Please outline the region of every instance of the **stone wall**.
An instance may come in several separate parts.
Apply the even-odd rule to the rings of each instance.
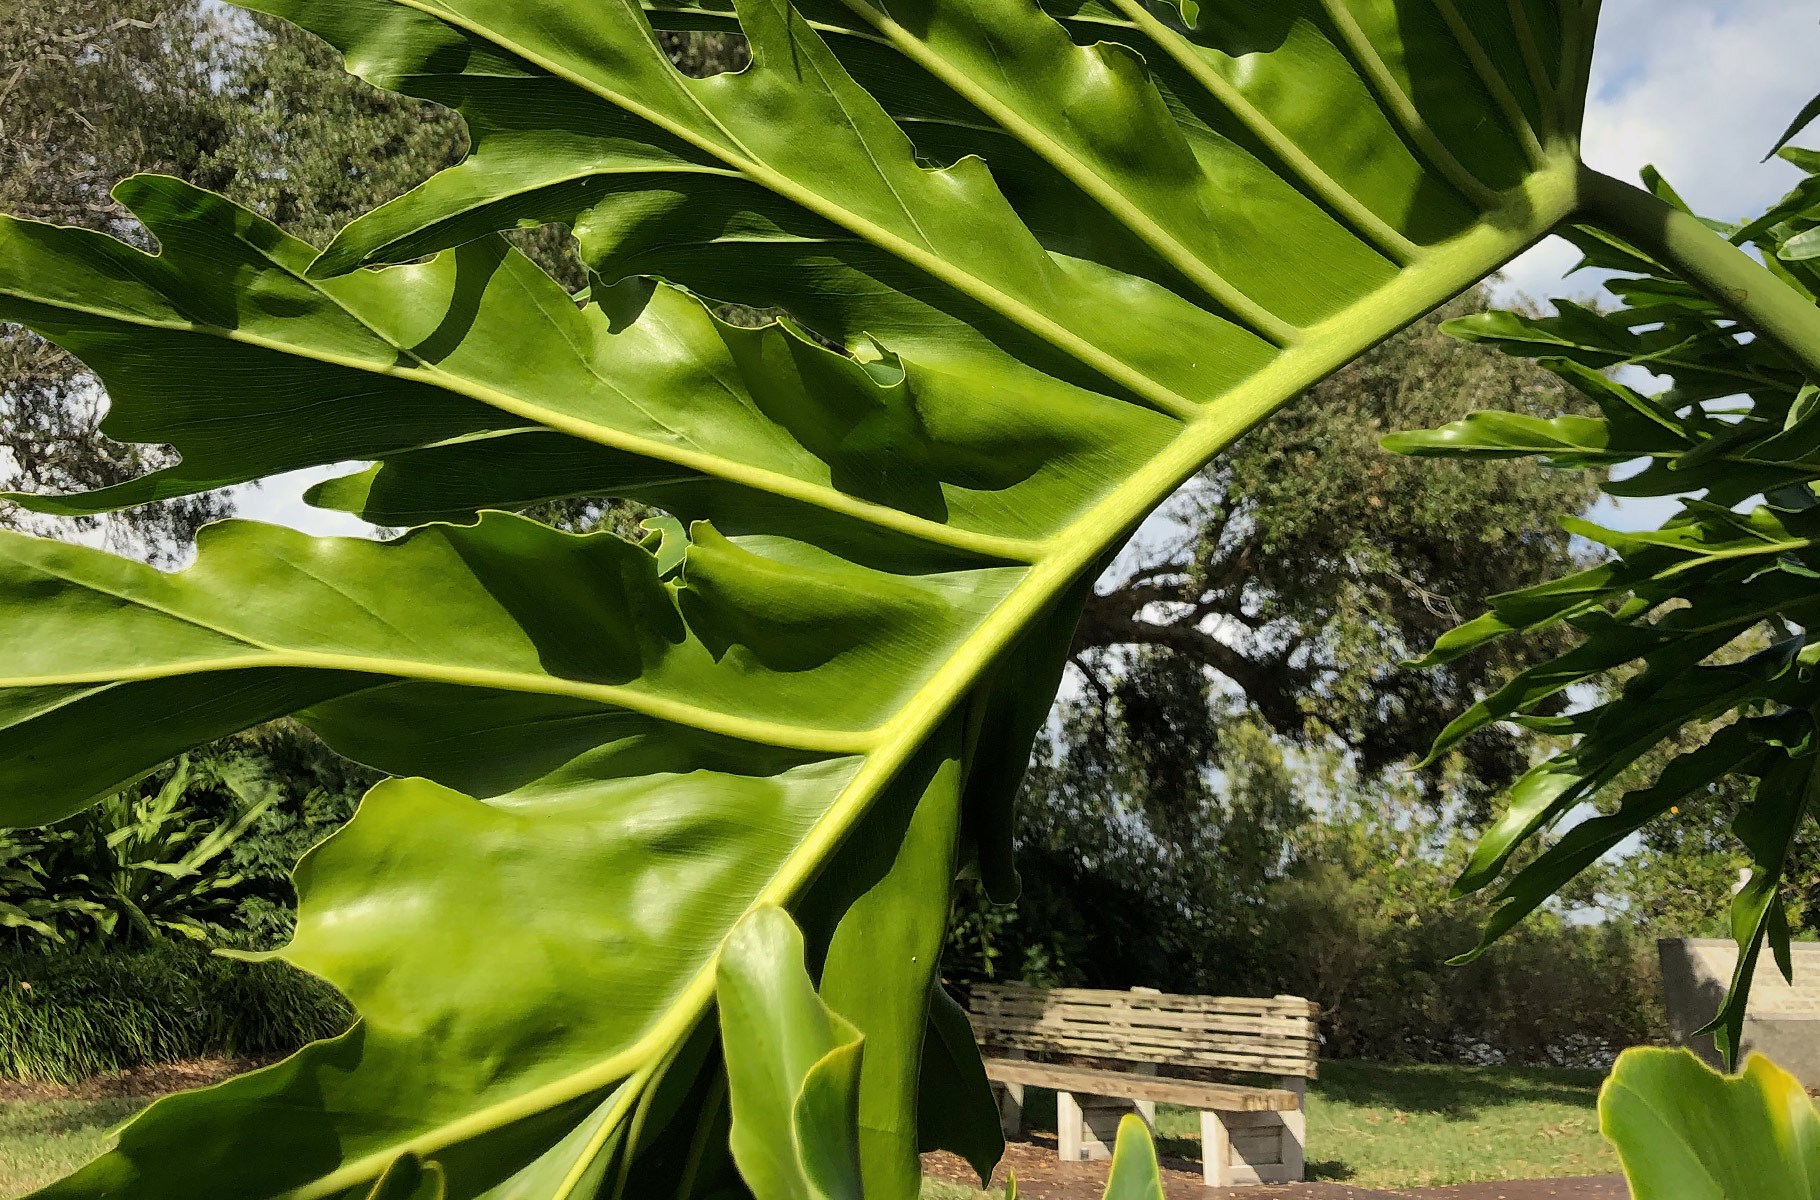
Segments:
[[[1790,946],[1794,978],[1792,984],[1784,978],[1767,948],[1756,965],[1741,1039],[1743,1055],[1761,1052],[1792,1072],[1809,1088],[1820,1088],[1820,943],[1796,943]],[[1711,1035],[1695,1037],[1694,1032],[1715,1017],[1738,964],[1738,944],[1728,939],[1661,939],[1658,944],[1669,1024],[1673,1037],[1716,1067],[1721,1063]]]

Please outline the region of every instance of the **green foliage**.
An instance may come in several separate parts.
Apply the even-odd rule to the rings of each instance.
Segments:
[[[1557,909],[1539,915],[1485,956],[1462,968],[1448,964],[1490,914],[1487,904],[1449,903],[1448,887],[1470,853],[1471,841],[1452,820],[1414,806],[1355,802],[1313,824],[1298,848],[1300,863],[1270,894],[1263,943],[1275,950],[1249,991],[1307,995],[1321,1003],[1325,1054],[1390,1061],[1496,1063],[1599,1068],[1626,1046],[1661,1040],[1667,1033],[1653,933],[1621,917],[1593,923]]]
[[[337,830],[354,814],[361,793],[378,780],[378,774],[334,754],[309,730],[295,721],[281,719],[211,745],[206,751],[228,757],[250,795],[270,805],[227,853],[233,870],[243,877],[242,897],[229,928],[233,944],[267,949],[288,940],[295,926],[295,897],[290,875],[305,853]],[[227,798],[213,793],[217,803]]]
[[[1307,819],[1306,784],[1255,718],[1214,700],[1200,667],[1181,656],[1140,652],[1101,703],[1097,693],[1083,694],[1062,705],[1058,746],[1040,745],[1017,814],[1017,849],[1022,888],[1015,910],[996,909],[977,888],[964,889],[945,965],[951,978],[1019,978],[1035,983],[1122,987],[1137,984],[1195,991],[1211,979],[1259,981],[1259,952],[1267,935],[1261,920],[1269,887],[1291,865],[1293,831]]]
[[[315,502],[413,530],[392,543],[321,539],[242,522],[209,526],[190,570],[171,576],[88,549],[0,536],[0,809],[15,823],[62,818],[183,749],[294,712],[334,749],[388,773],[347,826],[302,861],[297,935],[277,954],[337,985],[363,1018],[349,1033],[225,1086],[163,1099],[121,1132],[118,1146],[45,1196],[328,1197],[712,1194],[739,1169],[749,1187],[851,1187],[847,1142],[818,1134],[789,1171],[760,1177],[737,1126],[742,1064],[787,1062],[797,1133],[853,1106],[860,1176],[871,1200],[909,1200],[929,1003],[957,870],[1010,895],[1011,802],[1092,580],[1131,530],[1224,446],[1303,390],[1579,213],[1622,221],[1640,202],[1579,167],[1576,146],[1597,5],[1573,0],[1462,8],[1445,0],[1422,22],[1381,4],[1200,4],[1193,24],[1133,0],[1039,8],[1026,0],[708,5],[261,0],[334,44],[364,77],[456,108],[473,136],[471,156],[315,246],[209,191],[141,175],[115,190],[161,248],[155,257],[91,231],[0,219],[0,314],[51,337],[94,369],[110,391],[109,433],[180,454],[160,471],[79,495],[17,497],[41,512],[82,516],[349,460],[375,465],[314,490]],[[771,1052],[805,1009],[747,1009],[715,1039],[715,981],[740,921],[794,919],[832,1042],[808,1070]],[[604,496],[667,512],[644,541],[570,535],[501,510]],[[747,69],[698,79],[674,69],[651,23],[745,35]],[[591,286],[579,297],[495,234],[554,221],[571,226]],[[1738,304],[1771,337],[1800,348],[1813,325],[1760,270]],[[1677,253],[1726,296],[1749,263],[1705,231]],[[755,329],[726,324],[700,298],[791,316]]]
[[[1752,1054],[1740,1075],[1723,1077],[1686,1050],[1635,1049],[1622,1056],[1600,1094],[1601,1128],[1618,1149],[1632,1195],[1639,1200],[1810,1200],[1820,1195],[1820,1117],[1800,1081],[1764,1057]]]
[[[1766,943],[1786,967],[1790,919],[1781,886],[1816,788],[1815,711],[1820,708],[1812,618],[1820,560],[1816,549],[1816,385],[1785,349],[1745,327],[1644,249],[1589,229],[1578,234],[1588,264],[1623,272],[1607,285],[1623,306],[1607,314],[1564,303],[1553,317],[1499,313],[1457,322],[1458,334],[1543,363],[1599,406],[1598,417],[1479,413],[1433,432],[1393,436],[1386,444],[1414,454],[1491,459],[1536,455],[1559,467],[1612,467],[1640,457],[1648,466],[1605,490],[1624,496],[1691,495],[1659,532],[1627,535],[1571,520],[1567,527],[1612,551],[1610,562],[1493,600],[1490,612],[1441,638],[1425,662],[1443,663],[1510,636],[1569,627],[1578,642],[1559,657],[1524,672],[1450,724],[1434,745],[1437,755],[1496,721],[1510,721],[1568,739],[1569,747],[1527,773],[1461,875],[1458,892],[1492,885],[1516,853],[1559,823],[1572,826],[1504,883],[1481,944],[1488,945],[1625,839],[1666,816],[1728,800],[1731,831],[1744,848],[1750,876],[1732,903],[1729,931],[1744,949],[1731,993],[1714,1025],[1721,1046],[1735,1051],[1751,974]],[[1761,218],[1720,229],[1733,243],[1756,247],[1802,310],[1812,315],[1820,274],[1789,250],[1815,221],[1809,214],[1820,175],[1812,175]],[[1670,241],[1702,228],[1653,172],[1645,176],[1670,207],[1658,217]],[[1612,367],[1643,363],[1672,381],[1663,395],[1646,396],[1607,373]],[[1573,689],[1616,679],[1605,700],[1559,716],[1560,699]],[[1604,799],[1639,760],[1666,744],[1655,776]],[[1787,149],[1789,161],[1815,170],[1820,157]],[[1577,805],[1597,797],[1605,807],[1576,819]]]
[[[0,1078],[72,1083],[96,1074],[211,1055],[238,1054],[263,1057],[293,1052],[307,1042],[342,1032],[353,1018],[345,1002],[327,985],[281,963],[248,963],[214,956],[189,943],[160,942],[140,951],[82,951],[52,953],[0,952]]]
[[[374,775],[328,753],[314,736],[293,722],[277,722],[203,748],[96,805],[49,827],[0,832],[0,921],[15,947],[89,945],[126,948],[167,936],[254,946],[282,942],[293,926],[290,874],[303,853],[350,818],[360,788]]]
[[[157,781],[109,797],[61,823],[38,830],[0,831],[0,861],[7,863],[0,877],[0,924],[11,925],[19,942],[32,933],[47,944],[142,945],[166,936],[208,941],[224,933],[241,901],[244,877],[231,868],[230,853],[271,806],[272,799],[248,800],[232,763],[180,757]],[[241,801],[224,819],[205,814],[192,798],[193,789],[213,784],[235,794]]]

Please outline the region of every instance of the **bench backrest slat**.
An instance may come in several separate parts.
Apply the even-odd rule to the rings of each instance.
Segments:
[[[1034,1053],[1080,1055],[1144,1062],[1180,1064],[1279,1075],[1316,1076],[1318,1006],[1299,997],[1250,998],[1210,997],[1079,989],[1043,989],[1014,984],[976,985],[972,990],[970,1013],[977,1039],[985,1046]]]

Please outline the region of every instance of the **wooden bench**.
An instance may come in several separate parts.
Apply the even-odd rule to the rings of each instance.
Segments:
[[[1033,1086],[1056,1091],[1059,1151],[1062,1161],[1109,1157],[1120,1116],[1135,1109],[1153,1126],[1157,1101],[1200,1109],[1204,1173],[1208,1186],[1301,1181],[1304,1167],[1306,1082],[1316,1076],[1316,1004],[1293,996],[1258,999],[1169,995],[1146,990],[1040,989],[1019,985],[975,985],[969,1010],[988,1076],[995,1084],[1008,1137],[1022,1133],[1023,1088]],[[1278,1087],[1257,1087],[1178,1076],[1185,1067],[1201,1075],[1229,1072],[1277,1076]]]

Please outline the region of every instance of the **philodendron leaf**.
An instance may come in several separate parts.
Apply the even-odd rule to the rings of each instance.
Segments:
[[[1820,1118],[1800,1081],[1762,1056],[1752,1054],[1741,1075],[1721,1076],[1685,1049],[1636,1048],[1623,1052],[1602,1088],[1599,1101],[1601,1130],[1617,1149],[1634,1200],[1816,1200],[1820,1195]]]
[[[860,1032],[822,1002],[804,966],[804,939],[786,912],[775,906],[763,906],[745,917],[734,929],[719,960],[717,995],[732,1117],[732,1154],[756,1200],[863,1200],[859,1132],[860,1065],[864,1047]]]
[[[777,904],[797,920],[822,1002],[867,1038],[855,1094],[866,1200],[912,1200],[924,1135],[990,1167],[991,1145],[917,1123],[947,886],[963,865],[1009,893],[1009,806],[1098,564],[1211,455],[1319,378],[1512,257],[1580,208],[1577,140],[1596,6],[1581,0],[1390,5],[1354,0],[1201,3],[1196,21],[1140,0],[812,0],[655,7],[657,20],[738,26],[753,45],[749,70],[700,80],[677,73],[633,0],[273,0],[257,5],[323,35],[368,79],[458,107],[473,133],[470,159],[352,225],[323,254],[210,192],[143,176],[116,191],[159,244],[153,256],[91,232],[0,218],[0,318],[32,327],[84,359],[108,385],[108,434],[176,449],[171,468],[85,496],[18,498],[45,512],[88,513],[344,461],[374,465],[316,489],[315,502],[416,531],[383,545],[232,522],[205,533],[194,567],[170,576],[93,551],[0,534],[0,825],[57,818],[192,745],[292,712],[341,752],[393,774],[299,870],[299,932],[281,955],[341,987],[363,1018],[347,1036],[216,1089],[161,1100],[51,1196],[205,1200],[365,1196],[414,1162],[452,1197],[707,1196],[738,1185],[713,996],[723,945],[745,914]],[[675,517],[646,545],[563,534],[497,511],[568,496],[637,498]],[[572,224],[595,281],[573,298],[495,233],[546,219]],[[792,314],[757,330],[724,324],[699,296]]]
[[[1149,1126],[1141,1117],[1134,1113],[1127,1113],[1120,1122],[1104,1200],[1163,1200],[1164,1196],[1159,1164]]]
[[[977,1049],[970,1021],[961,1006],[938,984],[930,1002],[930,1024],[923,1051],[918,1117],[922,1150],[949,1149],[963,1157],[978,1173],[982,1187],[986,1185],[1005,1147],[997,1101]]]

